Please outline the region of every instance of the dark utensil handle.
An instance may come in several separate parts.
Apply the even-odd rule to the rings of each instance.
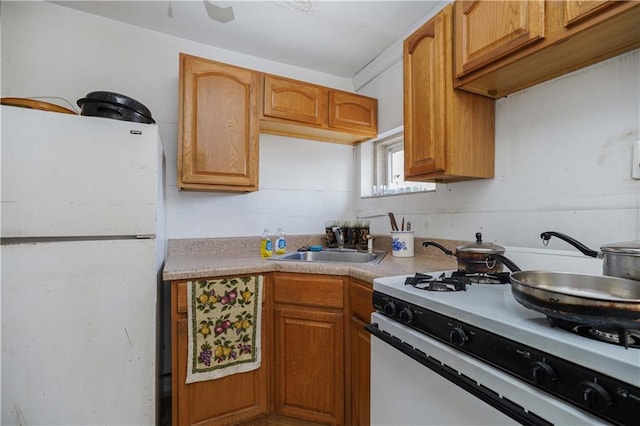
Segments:
[[[495,253],[497,254],[492,254],[488,256],[486,260],[488,262],[493,262],[498,261],[504,265],[512,272],[518,272],[522,270],[511,260],[503,255],[499,254]]]
[[[399,231],[399,230],[394,214],[391,212],[389,212],[388,215],[390,219],[391,225],[392,230],[395,231]]]
[[[430,241],[426,241],[422,243],[423,247],[433,246],[438,248],[448,255],[454,256],[453,252],[449,250],[443,246],[438,243]]]
[[[598,252],[591,249],[586,246],[573,238],[561,233],[552,231],[542,232],[540,236],[545,243],[553,236],[563,240],[573,246],[585,255],[596,258],[598,257]]]

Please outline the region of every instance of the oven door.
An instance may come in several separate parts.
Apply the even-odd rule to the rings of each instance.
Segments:
[[[373,313],[367,329],[374,337],[371,341],[371,425],[498,425],[515,424],[536,425],[559,424],[603,424],[601,420],[577,409],[548,394],[456,349],[431,338],[379,313]]]

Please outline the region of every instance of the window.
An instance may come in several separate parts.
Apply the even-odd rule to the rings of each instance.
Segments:
[[[404,180],[404,151],[403,128],[401,127],[385,135],[373,142],[373,170],[374,174],[373,185],[370,196],[379,196],[426,191],[435,190],[435,183],[412,182]]]

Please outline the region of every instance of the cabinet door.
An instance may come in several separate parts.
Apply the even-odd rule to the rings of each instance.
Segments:
[[[342,313],[316,310],[306,307],[281,306],[275,308],[274,322],[275,358],[275,413],[329,425],[339,425],[344,423],[344,325]]]
[[[564,2],[564,17],[563,22],[565,27],[569,27],[582,21],[587,20],[601,13],[605,10],[613,6],[617,6],[617,2],[608,0],[601,0],[597,1],[591,0],[586,1],[584,0],[569,0]]]
[[[304,123],[318,125],[326,123],[327,117],[327,94],[325,89],[321,87],[292,80],[266,75],[264,77],[264,110],[263,112],[265,116],[278,118]]]
[[[351,388],[351,425],[356,426],[368,426],[370,422],[370,335],[364,328],[365,324],[370,322],[370,315],[374,311],[372,299],[372,284],[359,281],[352,280],[350,287],[350,298],[351,314],[349,338],[350,342],[350,353],[349,357]]]
[[[351,394],[351,424],[354,426],[368,426],[370,423],[370,344],[371,346],[370,334],[364,329],[365,323],[352,315],[350,330],[350,346]]]
[[[172,283],[172,314],[173,318],[172,339],[173,343],[172,354],[172,394],[173,424],[182,426],[198,424],[235,425],[245,420],[253,419],[266,415],[268,411],[267,396],[267,359],[265,355],[268,350],[266,312],[263,304],[262,354],[263,361],[260,368],[251,372],[235,374],[218,379],[186,384],[188,347],[188,328],[186,312],[186,286],[184,282]]]
[[[459,1],[455,3],[455,40],[456,46],[455,75],[459,78],[466,74],[544,38],[545,32],[545,0],[490,1],[486,0]]]
[[[446,10],[439,14],[405,40],[403,46],[404,80],[404,132],[405,180],[412,180],[412,177],[442,172],[446,169],[446,151],[447,131],[445,122],[446,112],[446,82],[451,73],[447,68],[447,54],[446,43],[452,39],[446,28],[447,22],[445,15]]]
[[[329,127],[337,129],[359,132],[363,134],[368,134],[374,137],[377,135],[377,99],[365,97],[351,93],[336,91],[329,91]]]
[[[185,189],[247,192],[258,190],[258,115],[257,106],[259,85],[258,74],[253,71],[183,54],[180,54],[179,117],[178,187]]]

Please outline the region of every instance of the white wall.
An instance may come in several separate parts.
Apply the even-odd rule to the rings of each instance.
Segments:
[[[178,53],[183,52],[248,68],[346,90],[353,90],[350,80],[211,47],[95,16],[49,3],[1,1],[0,12],[2,20],[2,96],[26,97],[55,96],[64,98],[73,104],[91,91],[104,90],[125,94],[145,104],[158,122],[167,161],[167,238],[239,236],[260,235],[266,226],[273,231],[280,225],[290,234],[323,233],[326,219],[354,218],[353,176],[353,147],[266,135],[261,135],[260,150],[260,191],[249,194],[231,194],[180,192],[176,189],[177,135]]]
[[[359,199],[357,205],[358,217],[371,217],[373,233],[387,232],[389,227],[386,212],[391,211],[412,221],[418,236],[470,240],[476,231],[483,231],[486,241],[496,241],[504,245],[542,248],[539,236],[541,231],[552,230],[566,233],[595,248],[604,243],[640,239],[640,180],[631,180],[632,143],[639,139],[640,105],[640,49],[498,100],[496,104],[495,179],[439,185],[435,193],[416,194],[373,199]],[[393,66],[363,88],[360,93],[389,100],[380,104],[380,113],[381,133],[402,120],[402,109],[396,106],[402,99],[402,66]],[[553,239],[549,247],[563,249],[570,248],[566,243]]]
[[[264,227],[284,226],[287,233],[321,233],[324,219],[372,216],[372,232],[385,233],[389,230],[385,212],[391,211],[412,221],[419,236],[470,240],[478,229],[485,233],[485,239],[512,246],[540,247],[539,232],[550,229],[565,232],[594,247],[602,243],[640,238],[640,181],[630,180],[631,143],[639,138],[640,104],[640,52],[636,51],[496,101],[496,179],[437,186],[437,192],[361,200],[353,191],[354,164],[352,147],[261,134],[260,192],[249,194],[225,194],[180,192],[176,190],[177,104],[178,52],[186,53],[351,91],[351,82],[345,79],[214,48],[105,19],[48,3],[3,1],[0,10],[2,17],[2,96],[61,96],[73,101],[94,90],[110,90],[128,95],[148,105],[159,124],[167,159],[167,234],[168,238],[259,235]],[[378,98],[380,133],[402,124],[402,64],[398,60],[362,87],[361,93]],[[565,243],[552,241],[552,246],[566,249]]]

